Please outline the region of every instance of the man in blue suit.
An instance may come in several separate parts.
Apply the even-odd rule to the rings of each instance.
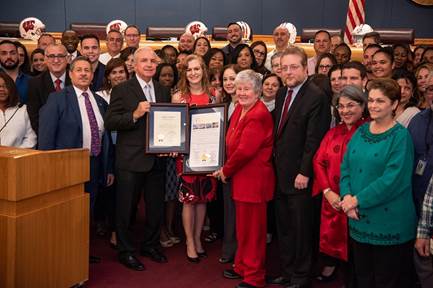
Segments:
[[[103,118],[108,105],[104,99],[90,90],[89,87],[93,77],[93,72],[91,62],[85,57],[79,56],[71,63],[69,75],[71,80],[72,85],[58,92],[51,93],[48,98],[47,103],[40,109],[39,128],[39,150],[49,150],[79,148],[88,148],[90,152],[90,179],[85,185],[85,190],[90,193],[90,201],[91,207],[93,207],[98,189],[99,184],[111,185],[113,180],[112,171],[112,152],[110,139],[104,129],[104,125]],[[105,180],[101,184],[101,179]]]
[[[108,105],[103,98],[91,91],[89,87],[93,78],[93,72],[91,63],[86,57],[80,56],[72,61],[69,74],[72,85],[58,92],[51,93],[48,98],[47,103],[40,109],[39,124],[39,150],[49,150],[79,148],[88,148],[90,152],[90,180],[85,183],[85,191],[90,193],[90,207],[93,209],[99,185],[112,185],[114,178],[112,171],[112,146],[108,131],[104,131],[104,125],[103,118]],[[90,256],[90,263],[96,263],[100,261],[98,257]]]

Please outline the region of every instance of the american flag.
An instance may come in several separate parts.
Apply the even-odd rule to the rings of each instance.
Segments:
[[[355,27],[361,24],[364,24],[365,18],[365,0],[349,0],[348,10],[347,15],[345,31],[344,36],[344,42],[352,44],[352,34],[351,34]]]

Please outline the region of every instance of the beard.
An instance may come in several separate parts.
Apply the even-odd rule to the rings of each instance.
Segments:
[[[13,63],[10,62],[12,61],[5,61],[7,62],[0,61],[1,67],[5,69],[6,70],[13,70],[17,68],[19,64],[19,60],[17,58],[17,61]]]

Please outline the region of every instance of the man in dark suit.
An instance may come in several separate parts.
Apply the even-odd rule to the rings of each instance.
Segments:
[[[85,183],[85,191],[90,193],[90,208],[93,209],[100,185],[109,186],[113,184],[114,178],[112,171],[112,145],[108,131],[104,131],[104,126],[103,117],[107,108],[107,104],[105,100],[98,95],[93,93],[89,88],[93,75],[92,66],[88,59],[80,56],[71,62],[69,74],[71,80],[72,86],[68,86],[64,89],[50,94],[46,103],[40,110],[39,127],[39,150],[49,150],[79,148],[88,148],[90,152],[90,180]],[[90,262],[95,263],[99,262],[101,258],[94,256],[90,256]]]
[[[275,117],[275,134],[274,160],[277,179],[275,203],[276,207],[276,219],[279,241],[281,269],[281,277],[273,279],[272,283],[286,284],[289,288],[307,287],[311,285],[309,276],[312,264],[312,207],[311,190],[313,175],[312,161],[315,153],[320,144],[322,138],[329,127],[330,119],[329,103],[325,94],[311,81],[307,81],[308,76],[307,57],[302,49],[295,47],[287,48],[281,58],[282,76],[286,87],[280,89],[276,98]]]
[[[136,248],[128,230],[130,225],[131,213],[137,205],[138,196],[143,190],[146,206],[146,224],[144,228],[144,239],[141,245],[141,255],[149,257],[156,262],[163,263],[168,261],[159,249],[159,241],[164,199],[164,164],[163,159],[145,153],[146,139],[146,113],[149,112],[151,102],[170,102],[171,98],[168,88],[163,87],[157,82],[151,81],[156,71],[158,57],[151,48],[145,47],[137,50],[134,55],[135,69],[136,76],[112,89],[111,100],[105,119],[106,129],[117,130],[116,157],[116,175],[118,183],[116,198],[116,228],[118,245],[119,261],[127,267],[136,271],[144,270],[144,265],[134,256]]]
[[[81,55],[87,57],[92,65],[93,75],[93,79],[90,87],[92,91],[99,91],[102,86],[104,77],[105,69],[105,65],[99,61],[100,53],[100,43],[99,39],[96,35],[92,34],[86,34],[81,37],[80,47],[81,46]]]
[[[69,57],[66,48],[60,44],[50,44],[45,50],[44,55],[44,60],[48,69],[39,75],[29,80],[29,87],[27,109],[32,127],[35,132],[38,133],[39,124],[39,110],[47,101],[49,93],[58,92],[71,84],[69,76],[67,72],[67,66]]]
[[[238,45],[242,43],[242,30],[241,26],[237,23],[236,22],[232,22],[228,24],[227,29],[227,41],[230,43],[225,46],[222,49],[226,56],[227,62],[227,63],[231,63],[231,59],[234,52],[234,51]]]
[[[104,126],[103,117],[107,109],[107,103],[102,97],[92,92],[89,88],[93,75],[91,64],[87,58],[79,56],[71,63],[69,75],[71,80],[72,86],[68,86],[64,89],[50,94],[46,103],[40,110],[39,127],[39,150],[49,150],[79,148],[88,148],[90,151],[90,180],[85,183],[85,191],[90,193],[90,203],[92,208],[94,205],[99,184],[101,184],[101,179],[105,180],[103,184],[111,185],[114,179],[111,173],[112,169],[111,167],[112,160],[110,156],[111,150],[111,143],[109,133],[104,130]]]

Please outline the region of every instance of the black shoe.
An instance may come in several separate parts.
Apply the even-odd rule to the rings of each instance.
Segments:
[[[202,251],[204,252],[197,252],[198,257],[201,259],[207,258],[208,256],[206,252],[207,251]]]
[[[245,282],[242,282],[238,284],[235,288],[259,288],[256,286],[254,286]]]
[[[300,284],[291,284],[285,287],[286,288],[311,288],[311,285],[309,284],[302,285]]]
[[[200,262],[200,258],[198,257],[190,257],[187,255],[186,257],[189,262],[191,263],[198,264]]]
[[[168,261],[165,255],[161,252],[154,248],[147,248],[149,249],[145,249],[141,250],[140,254],[143,256],[148,257],[153,261],[159,263],[167,263]]]
[[[271,276],[266,276],[266,278],[265,279],[267,284],[278,285],[288,285],[290,283],[289,279],[286,278],[282,276],[273,277]]]
[[[120,263],[121,263],[128,268],[137,271],[141,271],[145,270],[145,267],[135,256],[128,254],[126,255],[119,256],[119,259]]]
[[[118,248],[117,244],[115,244],[112,242],[110,242],[109,245],[112,249],[117,250]]]
[[[101,257],[96,256],[92,255],[90,255],[89,258],[89,263],[92,264],[96,264],[101,262]]]
[[[233,261],[233,259],[231,258],[222,257],[218,259],[218,262],[222,264],[232,263]]]
[[[226,269],[225,271],[224,269],[223,275],[225,278],[230,279],[240,279],[242,278],[240,274],[236,273],[233,269]]]

